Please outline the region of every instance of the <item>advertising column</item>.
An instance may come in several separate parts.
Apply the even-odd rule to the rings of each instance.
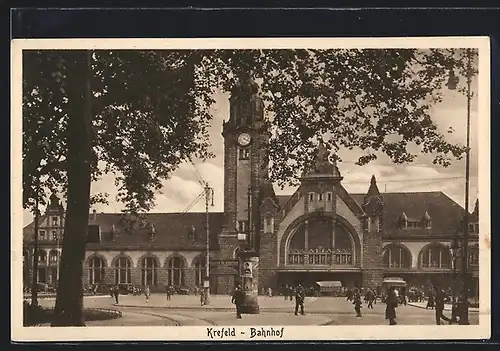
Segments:
[[[258,273],[259,259],[257,255],[253,252],[244,252],[246,251],[240,252],[241,260],[243,263],[241,274],[241,279],[242,287],[245,297],[241,312],[247,314],[259,314],[258,293]]]

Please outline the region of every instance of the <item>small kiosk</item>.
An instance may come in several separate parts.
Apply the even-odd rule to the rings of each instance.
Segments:
[[[339,281],[320,281],[316,282],[317,287],[316,292],[317,292],[317,296],[334,296],[336,297],[341,295],[342,291],[342,283]]]
[[[386,295],[387,297],[387,292],[390,287],[393,287],[399,289],[406,289],[407,284],[405,280],[401,278],[397,277],[388,277],[383,280],[382,285],[382,301],[384,304],[385,300]]]

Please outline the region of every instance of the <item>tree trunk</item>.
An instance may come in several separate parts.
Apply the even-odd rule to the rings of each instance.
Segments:
[[[67,175],[68,179],[67,206],[61,259],[60,272],[54,315],[52,326],[85,326],[83,311],[83,285],[82,281],[89,213],[90,201],[91,170],[90,166],[92,141],[91,126],[91,70],[90,65],[91,55],[90,51],[81,51],[71,51],[63,54],[67,61],[68,67],[68,81],[67,92],[69,108],[68,112],[69,118],[67,136]]]

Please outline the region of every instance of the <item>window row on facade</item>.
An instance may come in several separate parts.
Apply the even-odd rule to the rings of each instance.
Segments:
[[[319,201],[320,202],[324,201],[328,202],[332,202],[332,192],[320,193],[313,192],[309,192],[308,194],[308,198],[309,202]]]
[[[453,257],[449,247],[442,245],[431,245],[422,250],[419,255],[419,266],[423,268],[429,268],[448,269],[453,268]],[[383,255],[383,263],[384,267],[393,268],[411,268],[412,264],[412,258],[409,250],[401,245],[393,244],[386,248]],[[468,254],[468,262],[469,266],[477,266],[479,263],[479,249],[477,246],[469,247]]]
[[[131,259],[127,256],[117,257],[111,267],[107,269],[104,259],[98,256],[93,256],[87,260],[88,278],[88,284],[96,284],[108,282],[107,275],[114,275],[112,282],[115,284],[132,284],[132,272],[140,270],[140,284],[153,286],[160,285],[185,286],[186,281],[185,277],[187,268],[184,258],[179,256],[175,256],[169,259],[164,267],[160,268],[158,261],[155,257],[149,256],[142,258],[139,263],[139,268],[133,268]],[[205,259],[198,256],[194,263],[194,284],[201,287],[205,274]],[[160,275],[165,278],[161,282]]]

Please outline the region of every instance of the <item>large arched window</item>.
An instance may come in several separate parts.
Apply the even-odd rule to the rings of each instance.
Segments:
[[[400,245],[394,245],[390,244],[384,251],[383,257],[383,261],[384,267],[393,268],[411,268],[411,256],[409,250],[404,247]]]
[[[131,260],[127,257],[122,256],[122,257],[117,258],[115,262],[115,280],[116,284],[126,284],[131,283]]]
[[[141,259],[141,281],[142,285],[157,285],[157,279],[158,263],[156,257],[148,256]]]
[[[447,269],[451,268],[451,256],[448,247],[438,244],[431,244],[422,250],[420,259],[421,267],[426,268],[434,268]]]
[[[89,284],[96,284],[100,283],[104,281],[105,273],[105,263],[103,259],[95,256],[89,259]]]
[[[168,262],[168,284],[174,286],[180,286],[184,285],[184,261],[181,257],[177,256],[173,256]]]
[[[204,255],[200,255],[195,258],[194,262],[195,274],[195,286],[203,286],[203,282],[205,278],[206,274],[206,264],[205,266],[206,259]]]

